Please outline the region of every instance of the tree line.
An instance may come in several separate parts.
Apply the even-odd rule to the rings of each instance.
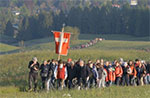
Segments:
[[[51,30],[61,30],[63,22],[64,23],[68,26],[73,27],[77,27],[79,32],[79,29],[81,34],[88,34],[86,33],[93,34],[124,34],[141,37],[142,36],[149,36],[149,25],[149,13],[150,9],[146,6],[147,7],[141,6],[131,6],[127,3],[120,7],[113,7],[111,2],[110,4],[110,2],[105,5],[98,7],[99,6],[85,7],[84,8],[79,6],[77,7],[73,7],[67,12],[60,10],[59,12],[55,13],[52,11],[42,11],[38,14],[33,15],[29,16],[23,17],[21,22],[19,26],[19,33],[18,33],[16,38],[19,40],[28,40],[35,39],[52,35]],[[12,35],[13,30],[11,21],[8,21],[6,25],[5,31],[4,35],[5,34],[9,36],[13,36]]]

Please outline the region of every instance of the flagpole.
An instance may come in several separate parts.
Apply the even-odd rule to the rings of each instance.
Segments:
[[[63,24],[62,32],[60,33],[65,33],[64,32],[65,23],[63,23]],[[62,53],[59,53],[58,56],[58,60],[60,60],[61,55],[60,54]],[[60,35],[61,35],[62,34],[60,34]]]

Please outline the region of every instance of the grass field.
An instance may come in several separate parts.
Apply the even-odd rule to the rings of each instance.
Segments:
[[[150,41],[150,37],[146,36],[148,37],[135,37],[128,35],[109,34],[80,34],[79,37],[80,41],[72,41],[71,43],[71,47],[73,47],[89,41],[90,40],[92,40],[98,37],[101,37],[107,40],[108,40],[112,40],[110,41],[108,41],[108,43],[105,41],[104,45],[106,46],[107,45],[110,49],[111,47],[111,46],[116,46],[114,41],[117,40],[122,41],[120,40],[125,41],[124,43],[125,43],[124,45],[128,47],[128,46],[131,42],[131,44],[131,49],[133,44],[133,46],[136,44],[137,44],[141,46],[140,50],[144,45],[147,47],[146,45],[150,43],[145,44],[146,42],[144,43],[145,40],[146,41]],[[54,41],[53,43],[54,39],[53,36],[49,36],[49,37],[38,39],[31,40],[27,41],[24,41],[24,45],[25,49],[22,49],[26,51],[37,50],[54,50]],[[0,43],[0,51],[2,52],[6,52],[7,55],[10,51],[16,50],[16,48],[11,48],[14,47],[20,47],[19,42],[16,43],[17,42],[13,39],[9,37],[0,35],[0,39],[2,40],[6,40],[7,38],[7,41],[4,42],[7,42],[8,40],[8,44],[9,45],[3,43],[3,46]],[[119,45],[124,48],[124,46],[122,45],[120,45],[122,43],[120,43],[116,41],[116,44],[119,44]],[[4,45],[9,46],[7,45],[12,46],[13,47],[4,47]],[[100,45],[98,45],[98,49],[99,47],[101,50],[101,45],[103,46],[102,44]],[[112,44],[111,41],[113,41],[114,44],[112,45]],[[140,42],[138,41],[143,41],[144,42]],[[125,42],[127,41],[129,41],[129,42]],[[142,44],[140,45],[139,43],[140,43]],[[138,47],[137,47],[138,49],[140,48]],[[20,50],[16,51],[19,52],[19,51]],[[10,52],[10,53],[14,53],[12,52]],[[15,42],[15,43],[11,43],[14,42]],[[109,44],[110,46],[108,46]]]
[[[0,94],[1,98],[149,98],[149,96],[150,90],[149,92],[150,87],[149,85],[147,86],[131,87],[118,87],[114,86],[107,88],[101,89],[97,89],[81,90],[82,91],[74,90],[68,90],[66,89],[62,91],[51,91],[47,92],[41,91],[36,93],[32,92],[28,93],[30,92],[20,92],[18,88],[14,87],[6,87],[8,88],[4,87],[0,88]],[[69,93],[69,97],[68,95]]]
[[[0,52],[4,52],[11,51],[17,49],[19,49],[19,47],[9,45],[1,43],[0,44]]]
[[[25,91],[28,89],[28,75],[29,69],[27,68],[28,64],[29,61],[35,56],[37,57],[40,64],[41,64],[43,60],[53,59],[51,58],[57,59],[57,55],[56,55],[54,50],[55,48],[54,42],[53,42],[49,39],[41,39],[39,40],[34,40],[25,42],[25,49],[24,47],[25,52],[21,52],[10,54],[0,55],[0,98],[53,98],[128,98],[148,98],[149,91],[150,87],[150,85],[146,86],[132,87],[117,87],[115,86],[103,89],[101,89],[81,90],[82,91],[75,90],[67,91],[69,90],[59,91],[52,91],[47,93],[43,92],[34,93],[32,92],[30,93]],[[69,53],[67,57],[61,57],[64,61],[68,58],[72,58],[73,60],[77,60],[81,58],[87,61],[89,59],[93,60],[94,61],[97,59],[103,58],[105,60],[113,61],[114,59],[118,59],[121,57],[125,59],[126,60],[130,60],[128,59],[134,60],[137,58],[143,59],[149,62],[150,58],[150,42],[142,41],[127,41],[109,40],[105,40],[101,42],[100,42],[95,45],[88,48],[76,50],[69,50]],[[18,49],[17,44],[13,44],[12,46],[4,44],[0,44],[1,45],[0,50],[5,51],[11,51],[8,49]],[[72,47],[83,44],[84,43],[89,42],[89,40],[77,40],[79,41],[75,41],[71,42],[71,47]],[[71,97],[67,96],[64,95],[70,93]],[[41,83],[39,80],[38,84],[40,87]],[[40,77],[38,77],[39,79],[40,81]]]

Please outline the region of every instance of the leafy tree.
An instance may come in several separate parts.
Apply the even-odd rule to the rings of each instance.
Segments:
[[[66,26],[64,29],[65,32],[71,32],[71,40],[78,40],[78,37],[80,33],[80,30],[76,27]]]

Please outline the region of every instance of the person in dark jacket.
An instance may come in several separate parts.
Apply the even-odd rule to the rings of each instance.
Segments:
[[[49,88],[54,88],[55,86],[55,82],[54,71],[57,65],[56,62],[56,60],[52,59],[51,63],[49,59],[48,61],[49,71],[47,83],[47,90],[49,90]]]
[[[146,67],[146,71],[145,82],[146,84],[150,84],[150,60],[148,63],[147,61]]]
[[[71,61],[73,60],[71,58],[68,58],[67,63],[66,63],[66,68],[67,68],[67,70],[68,70],[68,69],[71,66]],[[65,80],[65,86],[68,87],[68,82],[70,81],[68,80],[68,76],[67,79]],[[67,71],[68,72],[68,71]],[[67,73],[68,74],[68,73]]]
[[[98,82],[97,83],[99,88],[103,87],[104,88],[106,86],[105,83],[107,75],[107,71],[103,66],[103,65],[99,63],[98,65],[97,63],[97,67],[98,77]]]
[[[97,68],[94,65],[93,63],[89,63],[89,65],[88,65],[88,70],[89,70],[89,81],[88,81],[89,82],[88,84],[89,84],[89,88],[92,88],[92,86],[94,86],[94,83],[96,83],[96,81],[98,80],[98,72],[97,72]],[[95,86],[96,86],[96,85]]]
[[[82,85],[83,88],[86,88],[87,86],[87,82],[89,79],[89,71],[86,65],[85,65],[83,60],[80,60],[79,65],[80,66],[79,68],[79,72],[78,76],[79,74],[78,78],[79,76],[78,82],[79,80],[78,84],[79,82],[78,86],[79,84],[78,89],[80,90]]]
[[[37,80],[38,76],[39,64],[36,57],[33,57],[32,61],[29,62],[28,68],[30,69],[29,76],[29,91],[32,91],[32,82],[34,82],[34,91],[38,90],[37,89]]]
[[[144,85],[144,84],[143,80],[144,76],[146,69],[145,71],[145,67],[142,63],[138,63],[140,64],[136,67],[137,75],[137,85]]]
[[[46,82],[47,84],[47,79],[49,71],[49,65],[48,67],[47,62],[46,59],[43,63],[42,65],[41,63],[40,70],[41,70],[40,74],[42,81],[42,88],[45,89],[46,89],[47,85]]]
[[[68,88],[70,89],[75,86],[73,84],[72,82],[73,80],[76,76],[77,71],[75,65],[76,64],[72,61],[71,60],[70,65],[68,68],[68,77],[69,83]]]
[[[123,71],[122,80],[122,85],[125,86],[125,85],[129,86],[129,74],[130,70],[127,62],[124,62],[123,66],[122,67]]]

